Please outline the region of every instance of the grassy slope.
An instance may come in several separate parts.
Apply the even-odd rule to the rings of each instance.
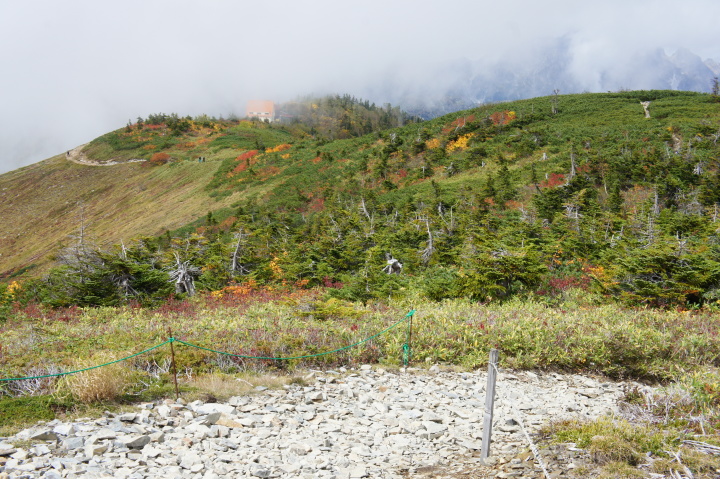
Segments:
[[[558,115],[548,115],[552,99],[547,97],[486,106],[394,130],[403,141],[403,155],[391,154],[387,177],[398,189],[387,191],[375,171],[388,138],[379,141],[376,135],[327,143],[298,139],[281,129],[247,123],[225,126],[218,132],[200,128],[177,138],[157,130],[118,130],[91,142],[83,151],[90,160],[149,158],[153,152],[169,152],[174,161],[169,164],[150,168],[134,162],[102,167],[76,165],[59,156],[0,176],[0,202],[6,219],[0,227],[0,278],[34,263],[44,268],[62,243],[68,244],[80,225],[81,203],[84,207],[88,234],[101,244],[114,243],[141,235],[154,235],[181,227],[205,215],[208,211],[228,207],[241,199],[253,197],[273,208],[295,208],[295,203],[287,201],[300,193],[317,199],[326,186],[357,194],[358,188],[372,189],[385,200],[427,195],[432,178],[447,192],[480,191],[488,173],[498,174],[497,156],[502,154],[519,189],[519,203],[527,205],[535,191],[529,183],[530,165],[534,163],[538,178],[554,173],[568,173],[571,147],[579,162],[617,155],[627,141],[663,150],[671,142],[669,128],[674,126],[685,143],[692,138],[699,122],[717,123],[718,107],[702,95],[683,92],[666,92],[651,103],[652,119],[645,119],[639,103],[641,93],[623,92],[615,94],[588,94],[560,96]],[[428,162],[423,155],[407,154],[421,129],[443,143],[454,130],[453,120],[473,115],[478,119],[503,110],[516,111],[518,119],[529,118],[521,129],[511,124],[482,143],[487,150],[486,165],[481,167],[478,160],[468,161],[469,149],[459,149],[440,162]],[[251,169],[229,175],[229,171],[240,163],[232,160],[241,152],[253,149],[258,138],[267,148],[280,143],[293,143],[290,150],[257,156]],[[544,144],[525,156],[516,156],[514,143],[540,137]],[[448,178],[443,169],[453,162],[464,165],[460,173]],[[430,167],[436,172],[431,178],[420,178],[420,169]],[[204,155],[209,161],[200,164],[192,159]],[[123,148],[117,151],[110,148],[110,139]],[[335,158],[318,162],[320,153]],[[158,148],[147,151],[148,142]],[[539,161],[545,152],[549,160]],[[396,172],[406,171],[404,178]]]
[[[375,142],[367,137],[333,142],[324,145],[298,144],[286,151],[288,158],[265,155],[258,156],[253,172],[246,171],[235,176],[236,184],[255,186],[258,173],[275,166],[279,170],[270,176],[289,187],[273,191],[277,199],[290,195],[296,187],[304,192],[317,195],[325,185],[356,194],[358,185],[366,189],[375,189],[381,198],[392,199],[430,190],[430,179],[434,180],[449,191],[457,192],[466,186],[477,193],[485,182],[488,174],[498,175],[497,156],[502,155],[508,162],[508,167],[521,192],[519,201],[526,204],[536,192],[530,183],[530,165],[534,163],[538,179],[544,179],[547,174],[569,172],[571,151],[578,163],[595,162],[597,158],[619,157],[623,147],[665,150],[665,146],[672,143],[669,128],[676,128],[680,139],[686,144],[696,134],[698,123],[716,124],[720,115],[717,105],[709,102],[707,96],[688,92],[660,92],[650,93],[652,118],[645,119],[639,100],[644,98],[641,92],[623,92],[615,94],[581,94],[560,96],[558,105],[560,112],[556,115],[549,114],[552,99],[547,97],[483,106],[479,108],[451,114],[420,124],[412,124],[392,131],[405,141],[400,148],[406,156],[390,155],[387,177],[398,189],[387,191],[374,171],[378,164],[382,148],[389,143],[387,139]],[[512,123],[483,142],[474,145],[486,147],[485,166],[481,167],[478,161],[466,162],[470,149],[460,148],[439,161],[428,161],[423,154],[407,154],[419,131],[424,130],[443,145],[455,128],[454,120],[473,117],[477,120],[505,110],[515,111],[522,126]],[[543,142],[528,155],[518,155],[516,144],[523,141],[532,142],[536,137]],[[317,151],[334,155],[335,161],[311,162]],[[459,174],[449,177],[444,168],[452,163],[463,166]],[[422,167],[434,169],[434,175],[421,179],[418,172]],[[357,169],[363,156],[369,165],[367,170]],[[395,173],[400,170],[407,170],[407,176],[401,178]],[[267,201],[274,202],[273,198],[265,197]],[[547,153],[547,161],[540,160]]]
[[[229,161],[243,151],[251,149],[259,142],[268,147],[294,139],[290,133],[263,125],[249,122],[220,122],[217,130],[198,126],[180,135],[171,135],[167,127],[120,129],[99,137],[83,147],[80,154],[83,160],[101,163],[111,161],[119,163],[106,166],[91,166],[74,163],[63,154],[5,174],[0,175],[0,205],[5,213],[0,230],[0,278],[5,278],[33,266],[33,275],[50,267],[52,258],[64,246],[72,243],[80,228],[83,215],[88,239],[101,246],[114,244],[144,235],[158,235],[167,230],[175,230],[205,215],[209,211],[227,207],[237,201],[242,193],[238,191],[226,191],[220,196],[206,188],[224,161]],[[149,159],[157,152],[169,153],[171,162],[160,166],[127,161],[133,159]],[[261,190],[271,189],[275,181],[271,179],[259,185]],[[200,163],[195,161],[202,155],[207,161]]]
[[[75,241],[69,236],[77,234],[81,224],[81,212],[84,211],[86,234],[98,244],[118,243],[141,234],[154,235],[182,226],[213,209],[226,206],[236,200],[236,194],[216,200],[209,197],[204,189],[220,163],[213,161],[201,163],[187,161],[156,168],[143,167],[141,163],[128,163],[104,167],[80,165],[66,160],[64,154],[0,176],[0,200],[4,221],[0,223],[0,274],[6,274],[33,263],[43,270],[61,245]]]

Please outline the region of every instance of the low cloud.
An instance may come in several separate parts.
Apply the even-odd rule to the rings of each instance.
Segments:
[[[0,79],[0,173],[61,153],[139,117],[161,112],[195,115],[205,113],[217,116],[242,113],[246,101],[255,97],[286,101],[306,94],[348,93],[378,102],[435,101],[453,91],[483,98],[483,81],[489,82],[495,72],[549,71],[557,60],[574,84],[598,92],[612,81],[642,84],[634,69],[639,58],[648,59],[647,52],[685,47],[704,58],[720,59],[715,22],[720,16],[720,4],[713,0],[692,0],[679,4],[667,1],[545,2],[460,0],[450,4],[368,0],[362,2],[310,1],[242,2],[219,0],[203,3],[187,1],[42,1],[1,3],[0,8],[0,59],[6,67]]]

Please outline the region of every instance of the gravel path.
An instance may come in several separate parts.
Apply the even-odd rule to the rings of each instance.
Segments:
[[[89,159],[83,152],[83,151],[87,144],[83,144],[66,152],[66,159],[75,163],[87,166],[111,166],[123,163],[140,162],[147,161],[144,159],[133,159],[122,161],[116,161],[112,159],[102,162]]]
[[[279,390],[258,389],[255,394],[232,398],[225,403],[171,402],[140,404],[136,412],[66,423],[54,421],[22,431],[16,437],[0,439],[0,477],[89,478],[172,478],[277,477],[287,478],[520,477],[546,477],[530,451],[521,423],[530,436],[550,420],[573,418],[593,418],[618,411],[618,403],[629,383],[618,383],[586,376],[499,371],[490,461],[484,464],[479,460],[485,399],[486,371],[467,373],[443,372],[436,366],[428,370],[389,371],[363,366],[355,371],[313,371],[304,379],[308,385],[291,385]],[[565,445],[542,450],[550,477],[568,477],[583,461],[583,453]]]

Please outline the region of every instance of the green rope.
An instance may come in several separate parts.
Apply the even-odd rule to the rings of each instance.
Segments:
[[[406,334],[406,341],[403,347],[403,360],[404,368],[408,366],[411,356],[411,342],[412,320],[412,315],[410,315],[410,321],[408,322],[408,326]]]
[[[82,372],[106,366],[130,359],[158,348],[176,340],[171,338],[162,343],[137,353],[126,357],[103,364],[78,370],[60,373],[29,377],[13,378],[0,378],[0,382],[5,381],[10,381],[29,380],[63,376]]]
[[[40,379],[53,377],[57,377],[74,374],[110,365],[136,357],[170,343],[177,342],[198,349],[234,357],[249,359],[278,360],[287,360],[311,358],[339,352],[349,349],[369,341],[389,331],[413,316],[416,310],[410,310],[403,319],[374,335],[350,345],[330,351],[308,355],[292,357],[264,357],[241,355],[210,349],[189,343],[172,337],[162,343],[129,356],[106,363],[82,369],[60,373],[36,376],[15,378],[0,378],[0,382]],[[410,347],[407,340],[403,347],[403,359],[406,366],[409,359]]]
[[[272,360],[287,360],[304,359],[322,356],[343,351],[359,345],[369,341],[389,331],[413,316],[416,310],[412,310],[401,320],[395,323],[387,328],[372,336],[347,346],[330,351],[307,355],[290,357],[268,357],[241,355],[216,350],[196,345],[180,340],[174,340],[177,342],[194,348],[228,356],[230,356],[247,359]]]

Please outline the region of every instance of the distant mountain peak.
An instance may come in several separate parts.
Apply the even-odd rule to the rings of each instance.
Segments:
[[[444,63],[437,75],[431,73],[416,80],[414,85],[402,85],[392,82],[371,86],[371,97],[380,97],[409,111],[427,118],[480,103],[517,100],[550,95],[555,89],[563,93],[600,92],[627,90],[643,90],[662,89],[705,92],[710,92],[713,77],[720,75],[720,64],[713,59],[704,59],[686,48],[678,48],[673,51],[658,48],[628,53],[624,59],[617,59],[611,62],[580,51],[569,38],[563,37],[534,48],[531,54],[524,54],[522,59],[510,58],[490,64],[477,60],[473,62],[466,58]]]

